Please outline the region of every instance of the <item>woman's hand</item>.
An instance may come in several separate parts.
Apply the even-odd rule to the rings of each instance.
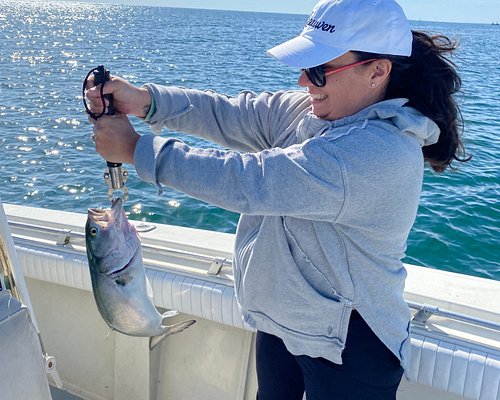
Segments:
[[[109,80],[105,82],[104,87],[103,94],[111,94],[113,97],[113,105],[116,112],[121,114],[134,115],[140,118],[144,118],[148,113],[151,103],[150,94],[146,88],[134,86],[123,78],[111,76]],[[93,86],[93,77],[89,79],[86,91],[86,97],[88,101],[90,110],[96,114],[102,113],[101,85]]]
[[[95,143],[96,151],[107,161],[118,163],[126,163],[133,164],[133,159],[135,148],[140,136],[134,129],[126,115],[119,114],[109,116],[105,115],[96,120],[89,116],[89,121],[94,125],[93,132],[93,139]]]

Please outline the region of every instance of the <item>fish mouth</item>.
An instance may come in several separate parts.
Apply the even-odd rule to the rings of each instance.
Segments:
[[[111,209],[89,208],[88,211],[88,219],[102,227],[105,228],[111,224],[114,221],[115,217]]]
[[[120,198],[116,198],[112,200],[112,204],[111,208],[104,209],[102,208],[88,208],[88,218],[100,226],[105,228],[111,224],[123,210],[123,203]]]

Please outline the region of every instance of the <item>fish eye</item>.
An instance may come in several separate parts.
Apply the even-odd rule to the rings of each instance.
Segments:
[[[99,231],[98,228],[94,227],[91,227],[89,232],[92,237],[96,237]]]

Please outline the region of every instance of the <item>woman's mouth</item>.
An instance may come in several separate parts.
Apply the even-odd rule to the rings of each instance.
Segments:
[[[324,94],[317,94],[309,93],[312,101],[320,101],[325,100],[328,96]]]

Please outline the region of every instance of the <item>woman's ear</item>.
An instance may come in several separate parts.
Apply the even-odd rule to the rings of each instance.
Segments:
[[[373,62],[370,67],[371,75],[370,79],[372,88],[378,87],[386,82],[389,76],[392,69],[392,63],[390,60],[381,58],[383,59],[378,59]]]

